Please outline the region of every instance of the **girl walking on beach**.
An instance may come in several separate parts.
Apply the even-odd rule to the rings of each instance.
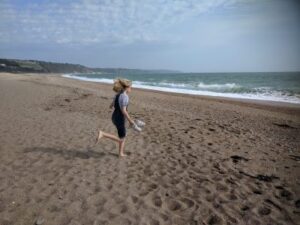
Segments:
[[[128,94],[131,92],[131,88],[132,84],[131,81],[124,79],[116,79],[114,82],[113,90],[117,93],[114,98],[112,104],[111,102],[110,108],[114,108],[114,110],[112,116],[112,121],[115,126],[116,126],[118,133],[118,137],[112,134],[107,133],[100,130],[96,141],[96,145],[102,137],[108,138],[112,140],[117,142],[119,145],[119,156],[122,157],[127,155],[125,153],[124,155],[124,150],[126,133],[125,122],[126,118],[129,121],[130,125],[136,126],[134,122],[129,115],[127,109],[129,102],[129,98]]]

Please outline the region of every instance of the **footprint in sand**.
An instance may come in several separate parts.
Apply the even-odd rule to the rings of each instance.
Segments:
[[[231,193],[232,194],[227,195],[227,198],[232,201],[237,200],[238,199],[236,195]]]
[[[118,205],[115,207],[114,208],[112,211],[114,213],[119,214],[123,214],[127,212],[128,211],[128,207],[127,206],[123,204],[124,205]]]
[[[150,192],[151,191],[157,189],[158,186],[155,184],[153,183],[149,185]]]
[[[170,211],[176,211],[181,209],[182,207],[182,206],[178,201],[171,199],[166,201],[167,207]]]
[[[104,206],[104,205],[107,201],[107,199],[103,197],[104,198],[100,198],[95,202],[95,206],[97,207],[101,207]]]
[[[151,219],[150,221],[150,225],[160,225],[159,221],[155,220],[156,219]]]
[[[259,195],[263,194],[262,193],[260,190],[256,189],[252,191],[254,192],[252,193]]]
[[[263,206],[259,208],[258,211],[259,215],[263,216],[268,215],[271,213],[271,209],[270,209],[267,207]]]
[[[157,207],[161,207],[162,205],[162,201],[160,197],[159,196],[155,196],[154,198],[153,196],[152,203]]]
[[[250,209],[250,207],[246,205],[242,206],[241,209],[242,211],[246,211]]]
[[[210,216],[207,222],[208,225],[222,224],[222,220],[218,216],[213,214],[213,215]]]
[[[53,206],[52,204],[49,208],[49,211],[53,213],[60,212],[61,210],[62,209],[58,206],[53,204]]]
[[[219,191],[227,192],[228,191],[228,187],[225,185],[221,183],[217,183],[216,186],[216,190]]]
[[[187,208],[190,208],[194,206],[195,205],[194,201],[193,201],[190,199],[186,198],[182,198],[181,201],[185,204]]]
[[[131,199],[134,204],[136,204],[138,201],[138,197],[134,196],[131,196]]]
[[[280,191],[280,195],[283,199],[284,198],[289,201],[289,200],[293,200],[293,197],[291,192],[285,189],[284,189]]]
[[[139,194],[139,196],[143,197],[149,194],[149,191],[147,190],[142,190]]]

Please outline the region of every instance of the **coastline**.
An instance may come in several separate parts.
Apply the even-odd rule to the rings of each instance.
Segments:
[[[99,128],[112,133],[116,132],[111,122],[111,112],[108,107],[114,94],[110,85],[64,78],[59,74],[14,74],[0,73],[0,123],[0,152],[1,156],[0,195],[0,224],[33,224],[39,218],[43,218],[47,224],[207,224],[295,224],[299,221],[300,181],[299,171],[300,143],[300,106],[286,103],[253,101],[170,93],[134,88],[130,96],[129,112],[132,117],[144,120],[147,126],[140,135],[129,129],[125,150],[129,155],[126,159],[118,159],[115,144],[108,140],[101,140],[98,146],[93,145]]]
[[[142,88],[133,86],[135,90],[138,90],[147,92],[160,93],[164,94],[178,96],[197,97],[215,100],[223,101],[235,103],[254,103],[254,105],[266,105],[273,106],[277,107],[277,106],[281,107],[296,108],[300,108],[300,104],[290,102],[274,101],[268,100],[254,99],[246,98],[230,97],[216,96],[196,94],[184,93],[171,92],[167,91]],[[98,82],[88,81],[83,79],[81,80],[69,77],[64,77],[64,75],[69,75],[67,74],[61,74],[58,76],[60,76],[67,79],[77,80],[82,82],[93,83],[98,83],[98,84],[111,86],[113,84],[109,84],[105,82],[96,81]]]

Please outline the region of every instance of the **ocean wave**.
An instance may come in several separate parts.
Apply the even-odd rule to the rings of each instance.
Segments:
[[[140,81],[133,81],[133,85],[144,85],[153,86],[170,87],[175,88],[179,87],[181,88],[188,87],[189,85],[181,83],[177,83],[161,82],[145,81],[146,82]]]
[[[83,76],[74,75],[70,74],[65,74],[61,76],[63,76],[63,77],[76,79],[79,80],[85,81],[98,82],[111,84],[113,83],[113,79],[99,78],[91,78]]]

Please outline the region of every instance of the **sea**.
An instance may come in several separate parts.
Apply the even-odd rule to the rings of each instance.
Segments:
[[[113,84],[114,79],[120,77],[128,79],[133,82],[133,88],[137,88],[155,90],[167,92],[180,93],[195,95],[216,96],[222,97],[243,99],[262,100],[300,104],[300,72],[279,72],[257,73],[154,73],[142,73],[144,72],[136,73],[125,72],[121,74],[103,73],[92,73],[80,74],[76,73],[72,74],[64,74],[63,77],[71,78],[86,81]]]

